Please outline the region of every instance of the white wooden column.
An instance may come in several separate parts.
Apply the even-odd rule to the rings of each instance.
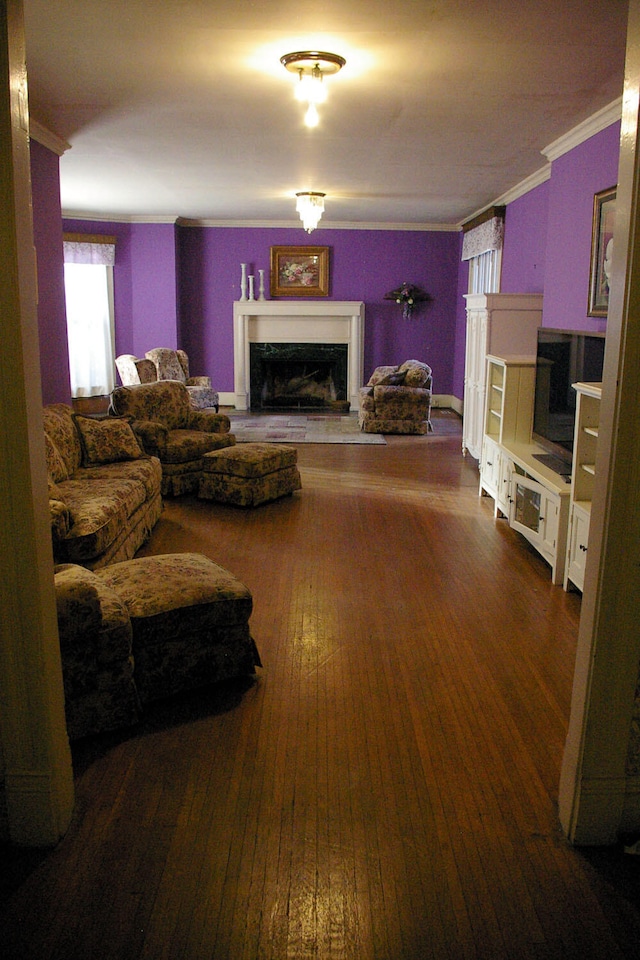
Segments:
[[[0,241],[4,255],[0,280],[0,350],[3,358],[0,397],[0,649],[0,779],[6,816],[1,833],[18,844],[54,845],[68,828],[73,806],[73,776],[66,727],[53,578],[53,566],[44,447],[36,298],[36,270],[32,225],[27,96],[22,0],[10,0],[0,5],[0,56],[3,76],[9,76],[9,86],[0,90],[0,162],[2,166],[0,209]]]
[[[638,147],[640,75],[640,0],[630,0],[626,73],[617,200],[613,270],[608,319],[596,471],[569,731],[564,755],[560,787],[559,809],[562,826],[569,839],[578,844],[613,844],[621,833],[637,833],[640,829],[640,777],[628,771],[629,742],[639,735],[632,727],[640,654],[640,431],[640,179],[638,164]]]

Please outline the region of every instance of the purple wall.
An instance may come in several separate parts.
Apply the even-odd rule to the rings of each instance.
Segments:
[[[32,139],[30,144],[34,241],[37,257],[38,295],[38,320],[40,335],[42,394],[44,403],[69,402],[71,396],[65,302],[59,174],[59,160],[58,156]]]
[[[263,267],[268,282],[270,245],[328,245],[331,249],[331,300],[362,300],[366,303],[365,375],[378,364],[399,362],[410,357],[427,360],[434,369],[434,392],[463,397],[465,335],[464,294],[467,288],[468,266],[460,262],[461,236],[454,232],[317,230],[310,239],[299,229],[188,227],[69,220],[63,224],[66,231],[109,234],[117,236],[115,272],[116,351],[142,354],[153,345],[182,346],[190,353],[192,374],[209,373],[219,391],[233,392],[233,352],[232,303],[239,296],[240,262],[247,262],[255,274]],[[578,329],[603,329],[606,322],[586,316],[593,195],[617,182],[619,122],[596,135],[553,163],[551,179],[509,205],[506,216],[502,287],[504,292],[544,292],[543,324]],[[35,233],[39,264],[41,348],[48,361],[42,373],[44,402],[69,399],[59,217],[58,158],[34,143],[33,160]],[[433,298],[409,321],[402,320],[399,306],[383,299],[384,293],[406,280],[423,286]]]
[[[545,260],[546,256],[549,182],[547,181],[509,204],[505,219],[505,233],[503,253],[501,281],[501,291],[505,293],[545,293]]]
[[[136,224],[131,226],[131,281],[133,336],[131,352],[139,356],[152,347],[178,347],[176,251],[176,228],[171,224],[142,225]],[[154,341],[149,341],[151,335]]]
[[[114,270],[114,306],[116,321],[116,355],[129,352],[141,357],[150,348],[156,346],[178,347],[177,332],[177,290],[175,228],[172,224],[136,224],[65,219],[64,231],[116,236],[116,260]]]
[[[310,240],[298,229],[179,227],[180,321],[180,341],[190,355],[192,373],[209,373],[218,390],[233,392],[233,301],[240,297],[240,263],[246,262],[258,281],[258,269],[264,269],[267,297],[271,245],[326,245],[330,247],[330,298],[334,300],[363,300],[365,304],[365,372],[367,376],[378,363],[399,363],[414,356],[432,365],[436,392],[451,392],[455,335],[455,299],[458,264],[459,238],[455,232],[336,231],[318,230]],[[400,306],[383,299],[384,294],[406,280],[421,285],[433,299],[419,308],[409,322],[402,319]]]
[[[468,292],[469,284],[469,266],[467,261],[461,261],[463,236],[461,232],[458,241],[458,250],[457,254],[458,270],[456,298],[455,341],[452,388],[449,392],[462,402],[464,392],[464,381],[466,342],[466,302],[463,296]]]
[[[549,197],[543,316],[543,325],[571,329],[606,330],[606,321],[587,316],[593,205],[594,194],[617,184],[619,151],[620,123],[614,123],[553,163]]]

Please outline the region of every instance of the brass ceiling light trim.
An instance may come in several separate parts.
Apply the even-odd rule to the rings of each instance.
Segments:
[[[331,75],[336,73],[347,63],[343,57],[332,53],[316,51],[298,51],[281,56],[280,61],[287,70],[293,73],[298,73],[302,71],[308,75],[314,70],[319,70],[322,74]]]

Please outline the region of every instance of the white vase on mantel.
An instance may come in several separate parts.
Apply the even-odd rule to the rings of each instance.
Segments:
[[[265,300],[264,279],[264,273],[265,273],[264,269],[258,269],[259,279],[259,291],[258,300],[263,301]]]
[[[240,301],[247,301],[247,263],[241,263],[241,292]]]

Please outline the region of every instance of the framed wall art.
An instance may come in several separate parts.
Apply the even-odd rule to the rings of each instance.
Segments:
[[[329,295],[329,246],[272,246],[271,250],[270,275],[270,297],[323,297]]]
[[[606,317],[608,312],[609,294],[609,282],[613,244],[613,235],[615,212],[616,188],[612,187],[595,194],[594,198],[588,311],[588,316],[599,317]]]

